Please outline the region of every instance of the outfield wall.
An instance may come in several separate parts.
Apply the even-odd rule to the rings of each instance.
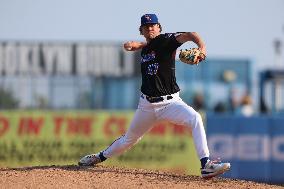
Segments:
[[[44,111],[4,111],[0,113],[0,167],[16,167],[46,165],[59,165],[76,164],[80,157],[86,154],[97,152],[105,148],[126,131],[129,125],[134,112],[130,111],[129,112],[83,111],[78,112],[72,111],[62,111],[58,112]],[[181,126],[172,124],[165,122],[160,122],[132,149],[120,156],[109,160],[103,163],[106,165],[167,170],[175,172],[199,175],[199,170],[200,164],[194,149],[193,142],[190,131]]]
[[[225,174],[224,177],[258,181],[276,183],[284,183],[284,176],[283,172],[284,168],[284,116],[274,116],[270,117],[266,116],[249,118],[232,116],[225,116],[207,115],[207,122],[208,142],[211,155],[216,158],[221,156],[224,161],[230,161],[232,165],[231,171]]]

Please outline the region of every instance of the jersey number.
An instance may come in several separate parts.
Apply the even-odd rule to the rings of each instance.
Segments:
[[[159,64],[157,63],[152,63],[154,64],[149,64],[147,68],[147,74],[152,75],[156,75],[159,67]]]

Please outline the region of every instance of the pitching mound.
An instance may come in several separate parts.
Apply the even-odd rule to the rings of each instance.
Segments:
[[[243,188],[247,189],[249,188],[253,189],[258,188],[284,188],[280,186],[238,180],[219,178],[214,178],[210,180],[205,180],[197,176],[193,176],[174,174],[165,172],[144,170],[140,169],[132,169],[100,166],[94,167],[81,167],[74,165],[70,165],[68,166],[42,166],[18,168],[4,168],[0,169],[0,184],[1,188],[77,188],[119,188],[123,189],[128,188],[163,188],[161,189],[170,188],[179,188],[206,189],[210,188],[219,189],[217,188],[223,189],[228,188],[232,189],[236,188],[239,189]]]

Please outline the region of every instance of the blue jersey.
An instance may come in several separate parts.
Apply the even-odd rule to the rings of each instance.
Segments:
[[[171,33],[167,34],[161,34],[153,39],[142,49],[141,54],[141,67],[142,81],[141,92],[148,96],[154,97],[167,95],[175,93],[180,90],[176,82],[175,71],[175,61],[176,49],[183,44],[177,41],[175,35]]]

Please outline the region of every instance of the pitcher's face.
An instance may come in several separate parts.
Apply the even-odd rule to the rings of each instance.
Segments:
[[[155,38],[156,36],[160,35],[160,32],[161,30],[158,24],[146,24],[141,27],[141,31],[142,35],[147,39],[145,40],[150,40]]]

